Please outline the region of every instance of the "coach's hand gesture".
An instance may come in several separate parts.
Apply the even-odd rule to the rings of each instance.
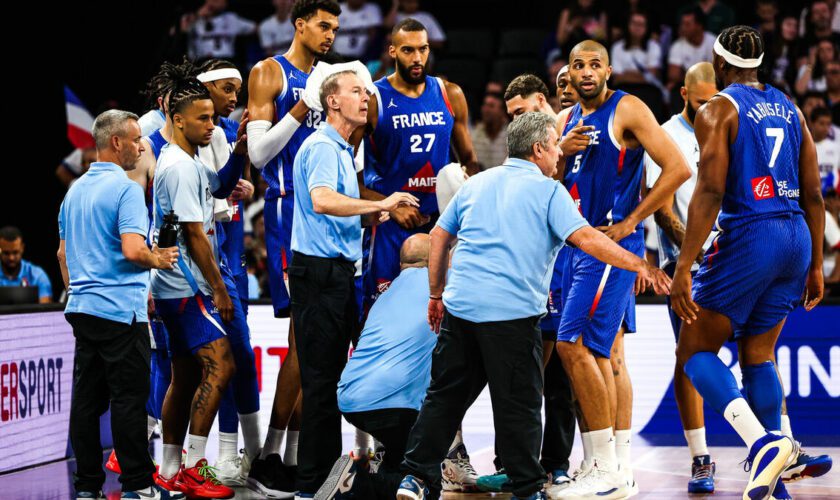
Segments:
[[[398,207],[392,211],[390,215],[397,224],[406,229],[413,229],[429,222],[430,218],[427,216],[422,214],[415,206],[404,205]]]
[[[568,157],[586,149],[590,143],[591,137],[585,133],[595,129],[595,127],[583,125],[583,120],[581,119],[573,129],[561,139],[560,146],[564,157]]]
[[[165,248],[160,248],[155,244],[152,248],[152,253],[156,256],[157,262],[156,269],[167,270],[172,270],[178,258],[178,248],[177,246]]]
[[[379,202],[380,211],[394,212],[397,208],[402,206],[419,207],[419,201],[415,196],[402,192],[396,192]]]

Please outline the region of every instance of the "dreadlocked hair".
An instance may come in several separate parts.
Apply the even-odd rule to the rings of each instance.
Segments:
[[[185,56],[181,64],[175,64],[167,61],[162,64],[157,73],[148,82],[145,89],[142,93],[149,99],[150,106],[154,108],[158,107],[157,98],[164,97],[173,89],[175,79],[180,75],[186,73],[198,74],[198,68],[193,65]]]
[[[215,70],[222,69],[237,69],[237,66],[233,62],[223,59],[210,59],[199,66],[196,73],[203,73]]]
[[[764,45],[760,33],[755,29],[751,27],[743,25],[737,25],[725,29],[720,33],[719,40],[724,49],[735,55],[745,59],[754,59],[760,57],[764,52]]]
[[[210,99],[210,95],[208,89],[195,77],[199,72],[199,68],[186,60],[180,65],[174,67],[171,73],[172,81],[172,85],[168,100],[168,105],[170,118],[174,117],[175,113],[180,112],[194,101],[204,99]]]

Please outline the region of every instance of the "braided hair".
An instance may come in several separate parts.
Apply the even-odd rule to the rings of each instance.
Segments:
[[[157,98],[165,98],[167,93],[171,92],[174,85],[174,80],[184,73],[191,73],[198,74],[198,69],[185,57],[181,64],[175,64],[167,61],[162,64],[157,73],[147,82],[145,90],[140,92],[149,99],[150,106],[154,108],[158,107]]]
[[[754,28],[744,25],[737,25],[724,29],[719,36],[719,40],[724,49],[735,55],[745,59],[754,59],[760,57],[764,52],[764,44],[760,33]]]
[[[183,111],[184,108],[196,100],[207,99],[211,98],[208,89],[195,77],[198,73],[198,68],[186,60],[182,64],[174,67],[171,71],[172,84],[168,100],[168,106],[170,118],[174,117],[175,113]]]
[[[210,59],[201,64],[197,69],[197,73],[203,73],[219,69],[237,69],[237,66],[233,62],[223,59]]]

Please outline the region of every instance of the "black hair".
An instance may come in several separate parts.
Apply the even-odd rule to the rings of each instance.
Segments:
[[[550,95],[547,87],[543,80],[533,74],[525,74],[516,77],[509,84],[504,94],[504,100],[507,101],[517,96],[525,97],[537,92],[542,93],[547,99]]]
[[[724,49],[731,53],[744,59],[754,59],[760,57],[764,52],[764,44],[760,33],[754,28],[744,25],[737,25],[723,29],[719,36],[720,43]],[[727,67],[732,65],[726,62]]]
[[[0,228],[0,239],[7,241],[14,241],[22,237],[20,230],[14,226],[7,226]]]
[[[818,119],[822,117],[832,118],[832,111],[825,107],[817,107],[811,111],[809,118],[811,122],[815,122]]]
[[[202,73],[219,69],[238,69],[236,65],[232,62],[224,59],[208,59],[197,68],[197,73]]]
[[[648,51],[648,43],[651,37],[651,22],[650,17],[645,11],[636,11],[634,12],[630,12],[627,16],[627,23],[625,26],[624,38],[623,36],[625,50],[629,50],[631,47],[631,37],[629,27],[630,19],[635,15],[643,17],[646,22],[646,29],[640,41],[640,46],[643,51]]]
[[[157,73],[148,82],[145,89],[142,93],[149,99],[150,106],[154,108],[158,107],[157,99],[160,97],[165,97],[167,93],[171,92],[173,88],[175,79],[185,72],[193,71],[194,75],[198,74],[197,70],[185,56],[180,65],[166,61],[160,67]]]
[[[810,98],[815,98],[820,99],[824,102],[828,101],[826,93],[822,92],[814,91],[808,91],[801,96],[800,102],[803,103]]]
[[[707,23],[707,15],[699,6],[695,6],[695,7],[688,10],[682,13],[682,16],[690,15],[694,17],[695,21],[703,27],[705,28]]]
[[[294,25],[296,20],[300,18],[307,21],[316,14],[317,10],[322,10],[339,17],[341,13],[341,9],[338,3],[334,0],[297,0],[294,4],[291,11],[290,22]]]
[[[391,32],[392,38],[400,31],[412,32],[427,31],[426,27],[419,21],[413,18],[409,17],[404,19],[395,25]]]
[[[172,86],[168,101],[168,105],[170,118],[174,117],[174,114],[181,111],[187,106],[196,100],[207,99],[211,98],[208,90],[196,77],[200,69],[185,59],[184,63],[174,68],[171,74],[172,80]]]

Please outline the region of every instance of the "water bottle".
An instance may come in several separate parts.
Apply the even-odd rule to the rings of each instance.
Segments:
[[[178,216],[171,210],[169,214],[163,217],[163,226],[160,228],[158,236],[158,248],[164,248],[173,247],[177,245],[178,227]]]

